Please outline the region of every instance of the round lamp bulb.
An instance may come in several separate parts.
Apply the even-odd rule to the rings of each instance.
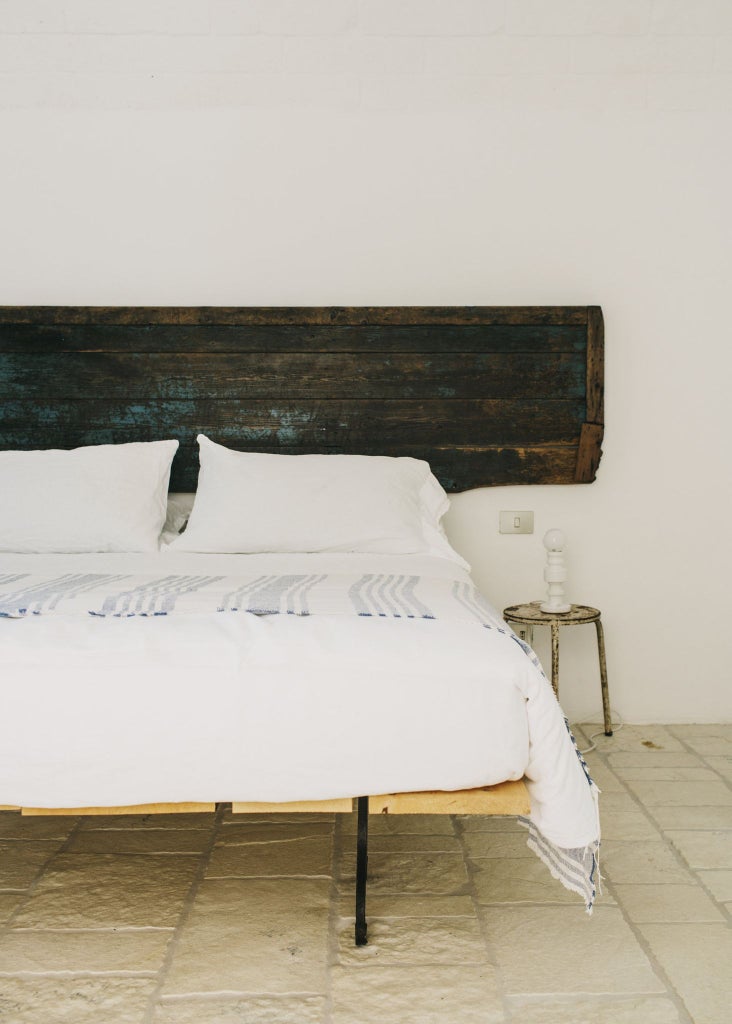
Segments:
[[[547,531],[543,539],[543,544],[548,551],[560,551],[565,547],[566,541],[566,537],[562,530],[555,528]]]

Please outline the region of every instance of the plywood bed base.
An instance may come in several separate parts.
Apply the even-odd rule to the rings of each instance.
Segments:
[[[508,781],[501,784],[457,791],[430,791],[383,794],[370,797],[370,813],[390,814],[451,814],[512,815],[529,813],[529,797],[523,781]],[[0,805],[0,810],[20,810],[23,816],[84,816],[126,814],[211,813],[215,811],[215,802],[190,802],[186,803],[159,803],[119,806],[77,807],[57,808],[22,807],[15,805]],[[351,813],[354,809],[354,798],[340,798],[327,800],[290,802],[232,802],[232,813]]]
[[[529,795],[522,779],[484,787],[455,791],[433,791],[386,794],[329,800],[282,803],[260,802],[232,802],[232,813],[352,813],[355,801],[358,818],[357,837],[356,911],[355,934],[356,946],[367,943],[366,892],[368,854],[368,814],[451,814],[518,815],[527,814],[530,809]],[[94,815],[214,812],[215,803],[157,803],[114,807],[38,808],[0,805],[0,810],[19,810],[25,816]]]

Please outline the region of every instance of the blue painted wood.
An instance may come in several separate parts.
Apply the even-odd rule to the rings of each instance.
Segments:
[[[448,490],[493,484],[569,482],[594,476],[603,428],[595,421],[588,432],[588,387],[595,419],[602,409],[602,319],[598,307],[464,307],[356,309],[175,309],[56,307],[0,307],[0,448],[62,447],[175,437],[181,441],[170,486],[189,490],[197,475],[195,436],[200,431],[233,448],[261,451],[408,454],[430,460]],[[590,437],[595,448],[578,461],[580,439]]]

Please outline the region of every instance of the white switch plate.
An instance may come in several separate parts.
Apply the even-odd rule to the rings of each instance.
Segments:
[[[499,516],[499,532],[503,534],[529,534],[533,533],[534,527],[534,515],[533,511],[525,511],[500,511]]]

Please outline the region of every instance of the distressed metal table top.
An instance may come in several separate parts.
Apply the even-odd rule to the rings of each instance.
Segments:
[[[599,609],[589,606],[572,604],[570,610],[565,613],[551,613],[543,612],[540,607],[541,601],[536,601],[507,607],[503,611],[504,620],[525,624],[536,625],[557,623],[570,625],[590,623],[599,620],[601,613]]]

